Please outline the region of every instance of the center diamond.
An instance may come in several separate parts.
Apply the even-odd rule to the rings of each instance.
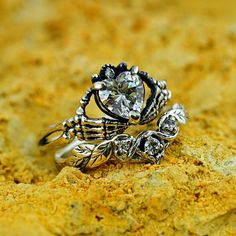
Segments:
[[[128,71],[120,73],[115,79],[105,79],[104,81],[106,85],[105,89],[99,90],[99,95],[100,99],[105,106],[113,113],[121,117],[128,119],[131,111],[141,112],[144,100],[144,87],[143,82],[140,77],[136,74],[132,74]]]

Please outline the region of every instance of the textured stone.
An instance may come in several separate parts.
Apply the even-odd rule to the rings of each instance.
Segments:
[[[198,235],[222,236],[236,235],[236,152],[235,148],[236,126],[235,92],[236,84],[236,48],[234,32],[236,3],[232,0],[204,1],[162,1],[158,0],[112,1],[30,1],[11,0],[0,2],[0,156],[0,235],[16,236],[47,235]],[[98,71],[101,65],[108,63],[117,64],[122,61],[127,61],[129,65],[138,65],[140,69],[166,80],[173,96],[169,104],[180,102],[184,104],[188,112],[189,122],[181,127],[180,135],[169,147],[161,165],[146,165],[112,162],[94,170],[83,173],[73,168],[67,167],[60,171],[55,168],[52,151],[39,151],[37,145],[38,138],[45,127],[74,115],[79,99],[90,85],[90,76]],[[100,113],[93,105],[89,110],[96,116]],[[135,127],[134,133],[138,133],[147,126]]]

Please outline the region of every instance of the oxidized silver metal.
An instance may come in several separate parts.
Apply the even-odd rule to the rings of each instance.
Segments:
[[[157,122],[157,130],[149,130],[141,132],[136,138],[128,134],[119,134],[109,140],[104,140],[98,144],[82,141],[77,139],[67,147],[57,152],[55,157],[57,164],[63,166],[67,166],[67,165],[76,167],[82,170],[96,167],[106,162],[111,158],[119,161],[148,162],[155,164],[160,163],[165,151],[170,144],[177,136],[179,132],[179,124],[185,124],[187,120],[183,106],[176,104],[173,107],[160,116]]]

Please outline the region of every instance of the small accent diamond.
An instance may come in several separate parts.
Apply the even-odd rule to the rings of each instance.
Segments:
[[[175,118],[171,116],[169,116],[162,124],[160,128],[161,130],[162,131],[168,134],[172,134],[173,135],[178,132],[178,128],[177,123]]]
[[[154,156],[160,154],[160,153],[163,149],[163,145],[158,139],[151,136],[150,136],[145,143],[144,148],[145,153],[147,153],[149,155]]]
[[[115,74],[114,70],[108,67],[107,67],[105,71],[105,76],[109,79],[113,79],[115,75]]]

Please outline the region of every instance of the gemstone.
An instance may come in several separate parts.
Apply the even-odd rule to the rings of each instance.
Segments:
[[[160,130],[161,128],[161,131],[170,135],[173,135],[177,133],[178,131],[178,129],[176,121],[174,117],[170,116],[168,117],[167,117],[161,125]]]
[[[146,140],[146,141],[144,145],[144,152],[151,156],[155,156],[159,154],[160,154],[160,153],[163,149],[163,145],[161,143],[158,139],[151,136]]]
[[[110,79],[114,78],[115,74],[114,70],[110,69],[112,68],[107,67],[105,71],[105,76]]]
[[[99,90],[98,94],[101,101],[108,110],[117,115],[124,118],[128,119],[131,111],[141,112],[144,100],[144,87],[143,82],[137,74],[133,74],[132,75],[130,71],[126,71],[121,73],[114,79],[108,78],[104,80],[105,84],[105,89]]]
[[[114,141],[115,145],[116,149],[115,149],[114,153],[117,158],[121,160],[126,160],[128,158],[128,154],[130,150],[131,146],[132,148],[132,143],[134,142],[134,138],[131,136],[129,136],[124,139],[119,139],[119,138]]]

